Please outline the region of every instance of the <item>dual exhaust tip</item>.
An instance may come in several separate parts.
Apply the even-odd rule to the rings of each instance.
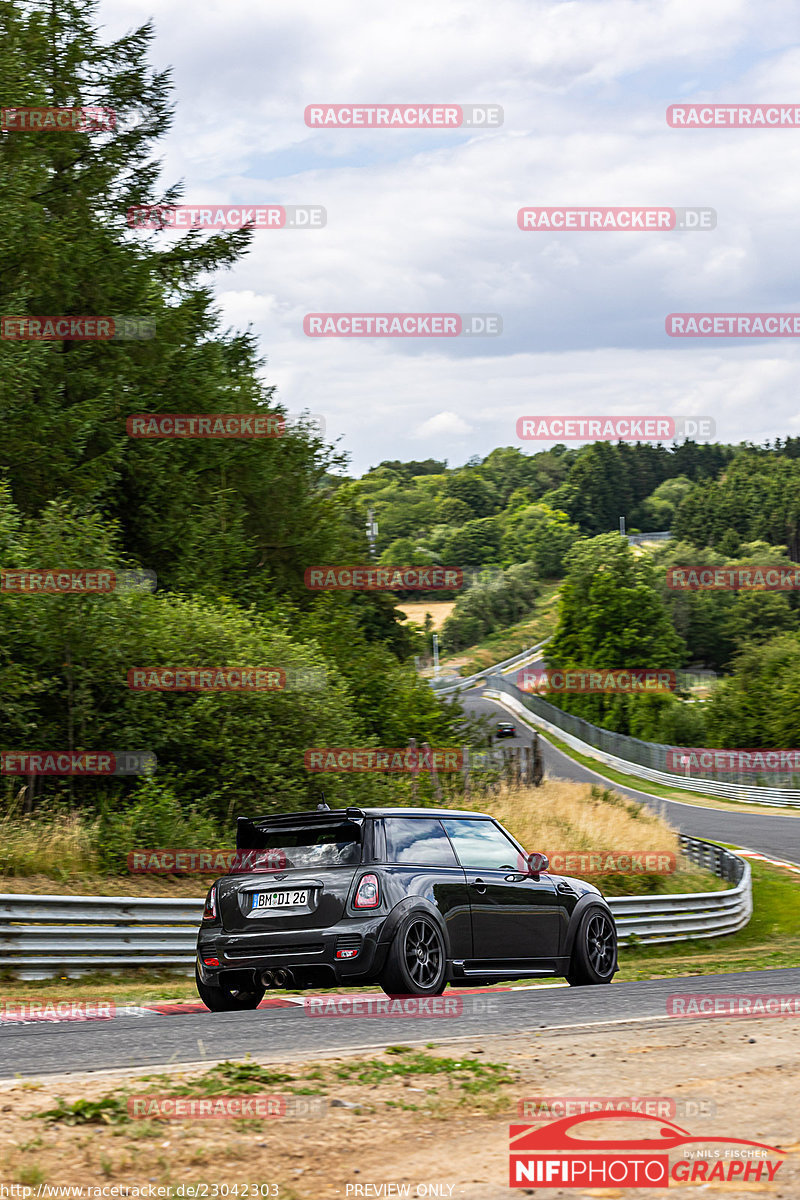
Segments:
[[[270,989],[291,987],[294,982],[294,977],[292,971],[285,969],[278,969],[276,970],[266,970],[261,973],[260,982],[265,988]]]

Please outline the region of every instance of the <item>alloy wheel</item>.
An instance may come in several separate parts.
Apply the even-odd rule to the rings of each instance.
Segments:
[[[434,985],[439,977],[443,955],[440,937],[434,927],[424,919],[417,919],[409,926],[405,936],[405,945],[404,949],[405,961],[408,972],[415,985],[422,989],[427,989]]]
[[[587,952],[590,964],[598,975],[602,977],[608,976],[612,972],[614,964],[615,936],[613,927],[608,917],[601,913],[595,913],[588,924],[586,933],[587,943]]]

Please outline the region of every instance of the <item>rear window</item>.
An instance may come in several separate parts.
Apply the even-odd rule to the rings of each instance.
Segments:
[[[385,819],[387,862],[428,866],[457,866],[454,851],[440,821],[432,819],[390,817]]]
[[[255,827],[248,831],[248,849],[274,851],[285,863],[285,868],[359,865],[362,855],[362,827],[350,821],[331,825],[311,825],[292,829],[284,827],[272,830]]]

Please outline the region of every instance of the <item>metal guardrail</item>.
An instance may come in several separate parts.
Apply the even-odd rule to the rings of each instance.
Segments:
[[[194,964],[196,939],[204,901],[123,897],[79,897],[0,894],[0,969],[24,979],[48,978],[58,974],[77,976],[102,969],[177,968],[190,972]],[[746,861],[717,845],[682,837],[684,852],[690,860],[735,885],[723,892],[609,898],[623,946],[634,941],[653,943],[722,936],[742,928],[750,919],[752,904],[750,866]]]
[[[491,680],[497,699],[504,700],[507,708],[518,716],[528,716],[540,729],[554,733],[573,749],[623,773],[670,787],[760,805],[776,807],[800,807],[800,789],[720,780],[697,774],[679,775],[665,770],[668,751],[682,748],[644,741],[604,729],[555,706],[535,694],[524,692],[508,679],[499,676]]]
[[[436,687],[435,677],[429,680],[437,696],[452,694],[473,686],[479,681],[493,675],[500,674],[523,667],[536,658],[550,639],[548,637],[536,645],[470,676],[459,678],[458,682],[454,682],[442,688]]]
[[[92,897],[13,895],[0,895],[0,968],[29,979],[50,977],[55,974],[78,975],[100,969],[165,968],[188,968],[194,963],[196,938],[204,904],[204,900],[127,897]]]
[[[708,893],[665,894],[644,896],[608,897],[615,919],[622,946],[634,943],[651,944],[716,937],[736,932],[749,922],[753,909],[751,872],[749,863],[734,853],[718,845],[681,835],[683,854],[695,865],[707,869],[734,885],[726,890]]]
[[[641,545],[649,542],[653,542],[670,540],[672,537],[671,531],[657,531],[630,535],[626,535],[628,541],[630,545]]]

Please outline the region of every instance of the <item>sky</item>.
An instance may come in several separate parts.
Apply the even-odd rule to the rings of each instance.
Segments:
[[[267,361],[265,375],[290,413],[306,409],[324,419],[327,437],[350,455],[349,473],[359,474],[385,459],[446,459],[452,467],[503,445],[534,452],[558,441],[520,442],[515,427],[521,415],[710,416],[720,442],[754,441],[800,434],[798,338],[670,338],[664,320],[671,312],[800,312],[796,185],[800,163],[800,129],[670,128],[666,108],[675,103],[800,104],[800,22],[790,0],[578,0],[408,1],[394,7],[355,0],[271,0],[268,5],[221,0],[102,0],[97,14],[108,39],[154,19],[153,66],[174,68],[176,119],[160,146],[164,186],[182,180],[184,204],[320,204],[328,216],[324,228],[256,230],[250,252],[233,270],[213,276],[225,327],[253,329]],[[516,216],[522,206],[711,206],[717,215],[713,231],[521,231]],[[312,338],[303,333],[306,313],[498,313],[503,333],[489,338]],[[303,117],[308,104],[499,104],[503,123],[490,128],[309,128]]]

